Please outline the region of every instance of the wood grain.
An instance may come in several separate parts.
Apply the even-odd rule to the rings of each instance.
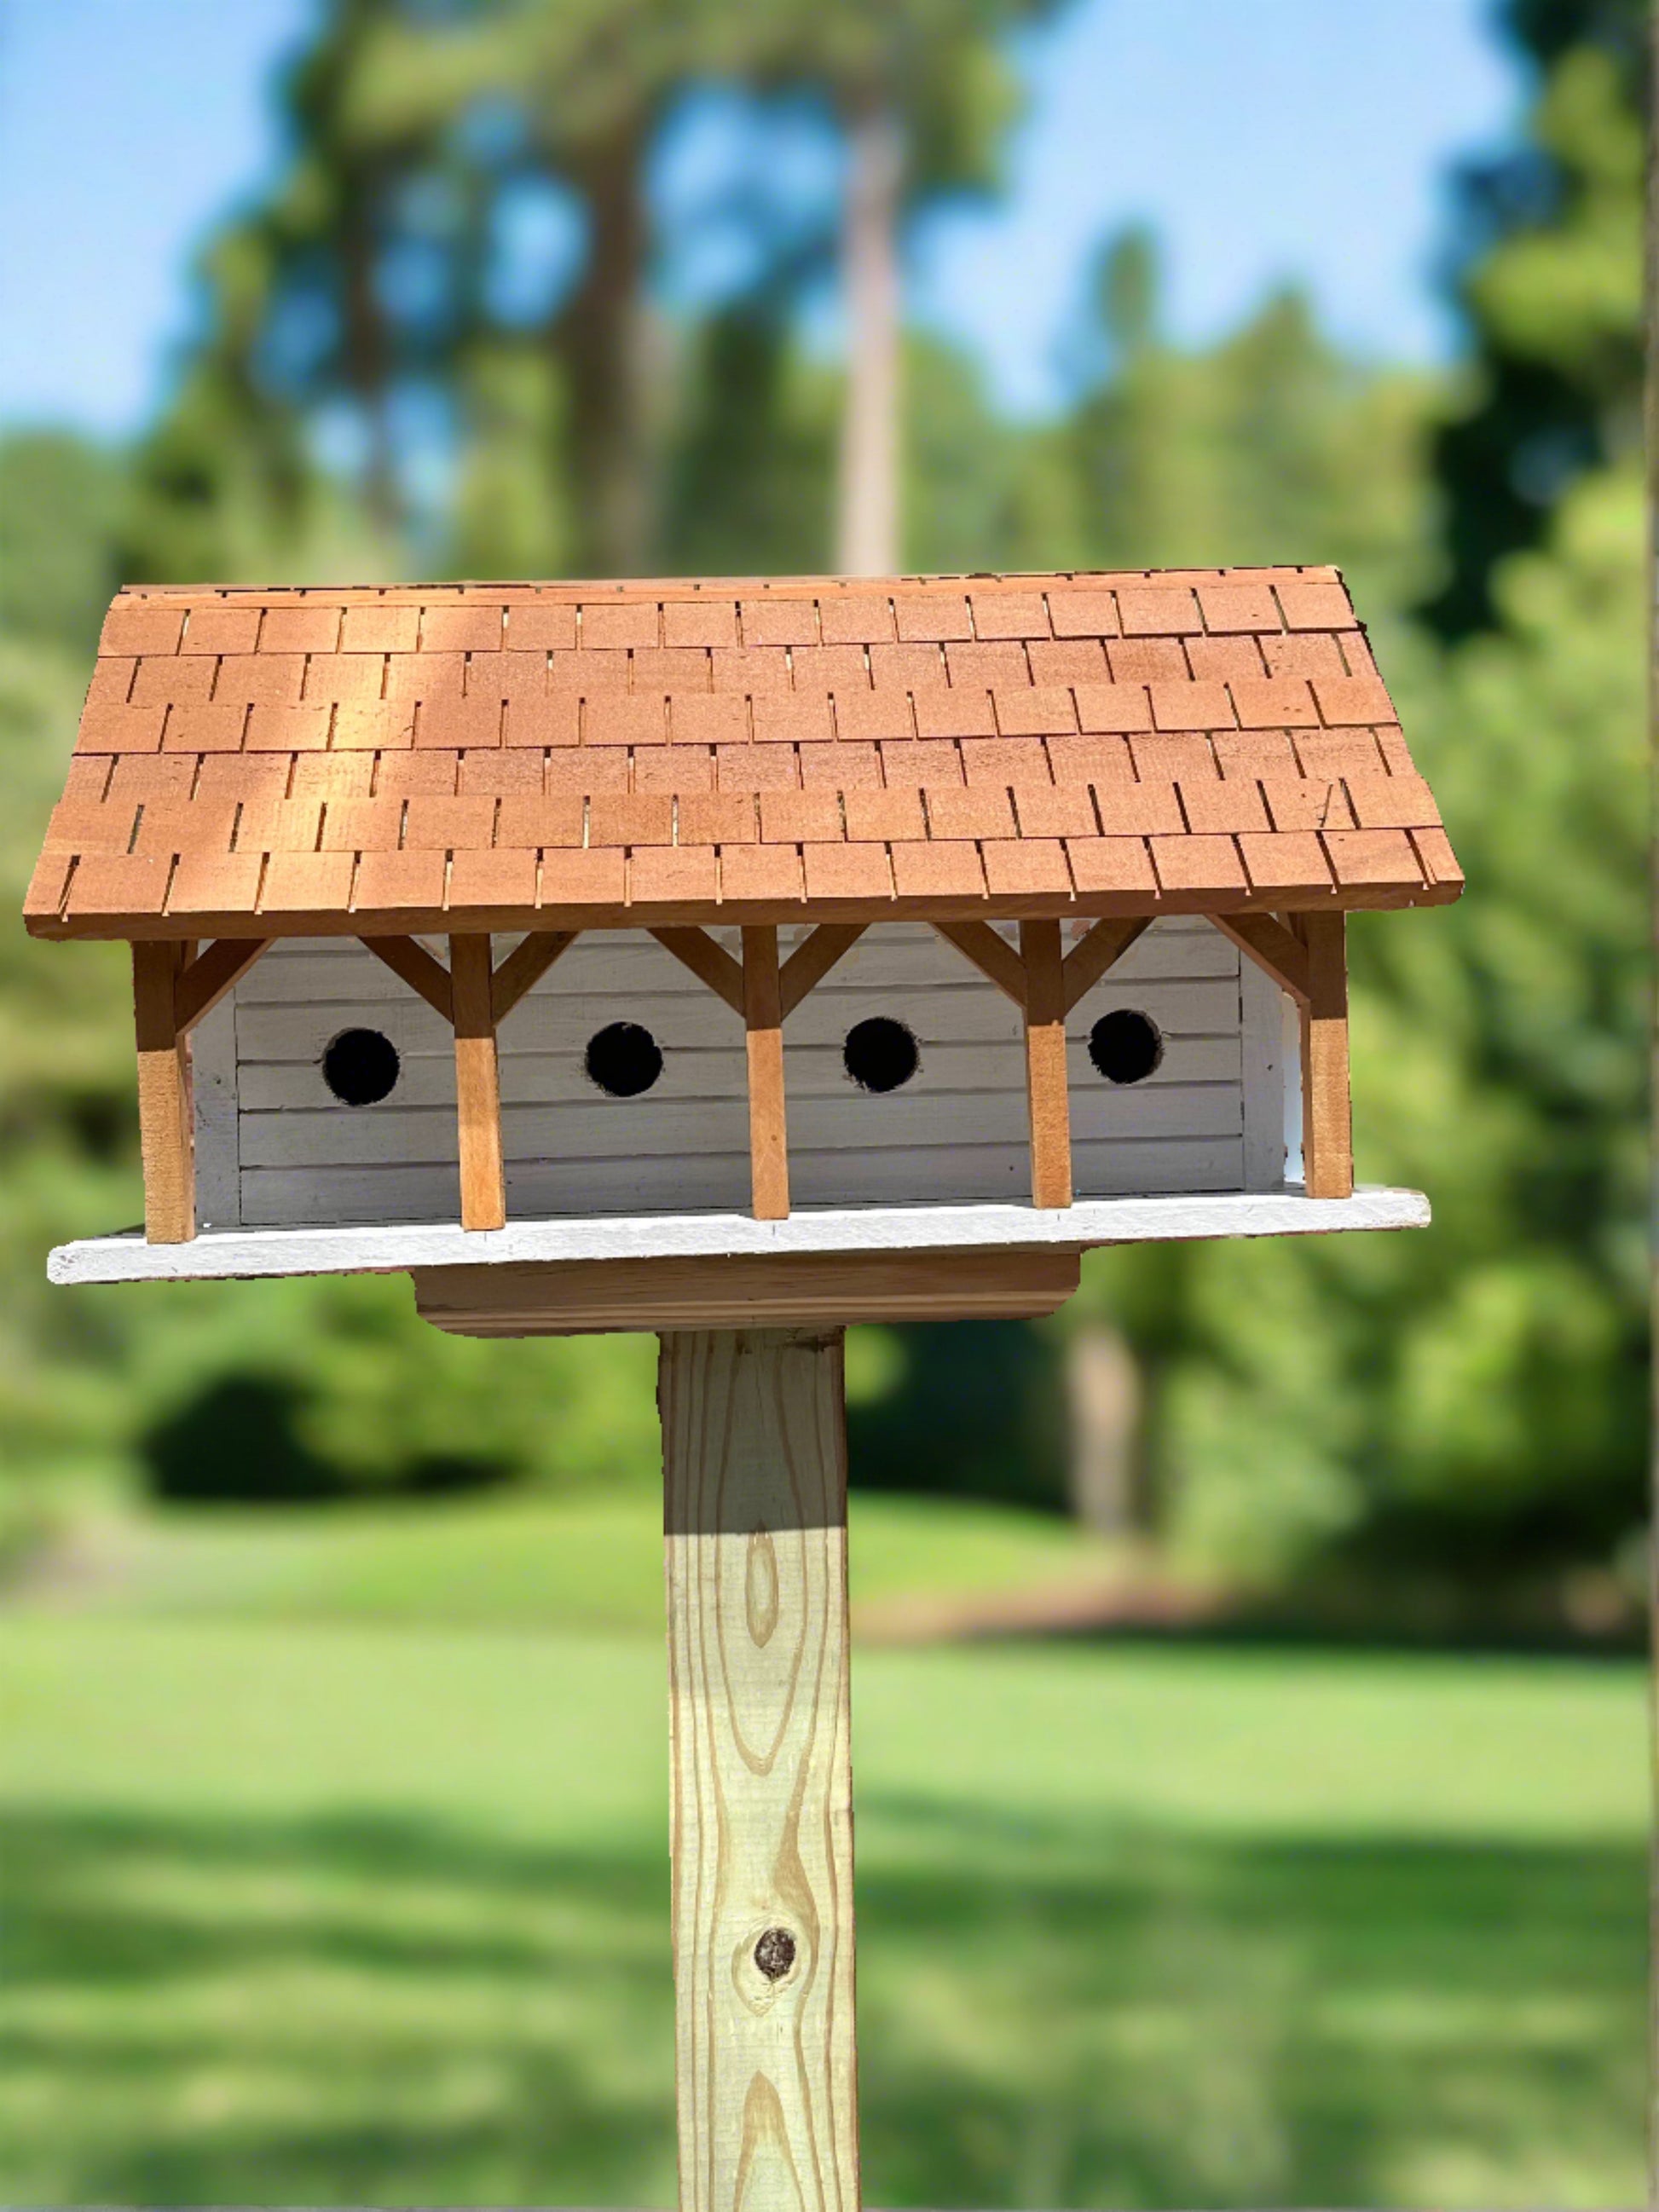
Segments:
[[[462,1227],[472,1231],[500,1229],[506,1222],[506,1197],[501,1118],[499,1073],[493,1001],[490,939],[486,935],[465,934],[450,939]]]
[[[180,969],[174,981],[174,1018],[179,1032],[188,1032],[227,995],[266,951],[274,939],[219,939]]]
[[[1152,924],[1150,916],[1100,920],[1066,955],[1063,964],[1063,1003],[1067,1014],[1142,936]]]
[[[451,976],[412,937],[373,937],[360,939],[368,951],[416,990],[446,1021],[453,1021]]]
[[[1031,921],[1020,923],[1020,946],[1026,981],[1025,1043],[1032,1204],[1042,1208],[1069,1207],[1073,1196],[1069,1101],[1065,1026],[1065,993],[1060,923],[1056,921]]]
[[[196,1233],[194,1175],[194,1119],[188,1037],[177,1028],[174,994],[186,951],[179,942],[134,942],[132,957],[138,1100],[147,1241],[159,1244],[191,1242]]]
[[[1026,985],[1021,958],[990,924],[980,921],[935,923],[939,934],[962,953],[967,960],[1018,1006],[1024,1006]]]
[[[787,1218],[790,1206],[780,975],[776,929],[757,926],[742,930],[744,1006],[745,1025],[752,1212],[757,1219]]]
[[[868,1252],[669,1257],[419,1267],[412,1271],[417,1313],[451,1334],[496,1337],[767,1327],[836,1327],[856,1322],[895,1322],[984,1318],[1037,1318],[1055,1311],[1079,1285],[1079,1254],[1066,1248],[1016,1248],[981,1251]]]
[[[1304,1187],[1309,1198],[1341,1199],[1352,1195],[1353,1185],[1345,915],[1340,913],[1297,915],[1295,933],[1307,951],[1310,995],[1301,1012]]]
[[[1271,915],[1232,915],[1218,914],[1212,917],[1217,928],[1242,951],[1260,969],[1277,982],[1304,1007],[1310,990],[1309,957],[1303,939]]]
[[[744,1012],[743,975],[739,964],[704,930],[698,928],[664,928],[650,930],[649,935],[707,985],[740,1016]]]
[[[867,924],[820,924],[797,946],[781,969],[781,1008],[785,1019],[865,933]]]
[[[498,1025],[576,940],[575,932],[537,932],[526,935],[495,970],[492,981],[492,1001],[495,1022]]]
[[[671,1748],[671,1803],[680,2212],[859,2212],[860,2195],[854,2002],[853,1850],[848,1663],[844,1391],[839,1330],[670,1333],[662,1339],[659,1391],[664,1446]]]

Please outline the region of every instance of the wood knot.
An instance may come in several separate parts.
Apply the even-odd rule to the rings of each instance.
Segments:
[[[757,1969],[767,1980],[775,1983],[784,1978],[793,1966],[797,1954],[796,1942],[790,1931],[782,1928],[769,1928],[763,1932],[755,1944],[753,1956]]]

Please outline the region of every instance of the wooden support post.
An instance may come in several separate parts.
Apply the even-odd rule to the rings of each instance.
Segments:
[[[680,2212],[859,2212],[846,1544],[846,1459],[841,1331],[758,1330],[674,1333],[662,1337],[659,1397],[664,1442]]]
[[[454,1037],[462,1226],[467,1230],[493,1230],[505,1226],[506,1209],[495,1023],[493,1004],[490,937],[483,933],[452,936],[450,972]]]
[[[747,1075],[751,1161],[752,1212],[757,1219],[786,1218],[790,1211],[784,1078],[781,1000],[776,928],[745,926],[742,930],[744,1010],[746,1030]]]
[[[195,1237],[194,1129],[189,1039],[180,1030],[175,1007],[176,981],[189,957],[186,945],[169,941],[134,941],[132,957],[139,1114],[147,1241],[160,1243],[184,1243]]]
[[[1020,947],[1025,975],[1025,1039],[1033,1205],[1041,1208],[1068,1208],[1073,1197],[1065,1022],[1065,991],[1060,921],[1056,920],[1036,920],[1020,922]]]
[[[1295,933],[1307,951],[1310,995],[1300,1009],[1303,1097],[1304,1188],[1310,1198],[1347,1198],[1353,1190],[1345,916],[1341,912],[1298,915],[1293,918]]]

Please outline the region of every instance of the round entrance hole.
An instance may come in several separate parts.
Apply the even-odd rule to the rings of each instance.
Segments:
[[[1098,1073],[1115,1085],[1129,1085],[1141,1081],[1158,1067],[1163,1056],[1163,1041],[1159,1030],[1148,1016],[1138,1011],[1121,1009],[1108,1013],[1094,1024],[1089,1036],[1089,1057]]]
[[[586,1049],[585,1069],[589,1080],[609,1096],[622,1098],[635,1097],[651,1089],[661,1075],[664,1063],[662,1052],[649,1030],[637,1024],[620,1021],[608,1025],[592,1036]]]
[[[919,1070],[920,1056],[915,1037],[904,1024],[890,1018],[875,1017],[859,1022],[847,1033],[843,1048],[843,1062],[847,1074],[865,1091],[874,1093],[888,1093],[907,1084]]]
[[[334,1097],[351,1108],[372,1105],[388,1097],[399,1079],[401,1057],[389,1038],[378,1030],[356,1027],[339,1033],[325,1048],[321,1064],[324,1079]]]

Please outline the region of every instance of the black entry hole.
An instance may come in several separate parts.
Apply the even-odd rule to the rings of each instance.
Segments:
[[[658,1080],[663,1070],[663,1054],[648,1030],[631,1023],[621,1022],[607,1025],[591,1038],[586,1049],[585,1067],[588,1079],[607,1095],[618,1098],[635,1097],[649,1090]]]
[[[390,1039],[379,1030],[356,1027],[341,1032],[326,1046],[322,1060],[322,1074],[330,1091],[339,1102],[352,1107],[368,1106],[384,1100],[396,1086],[400,1073],[400,1056]]]
[[[1091,1062],[1101,1075],[1115,1085],[1127,1085],[1141,1081],[1156,1069],[1163,1058],[1163,1039],[1155,1024],[1142,1012],[1119,1009],[1099,1018],[1090,1031],[1089,1051]]]
[[[903,1085],[915,1075],[921,1061],[915,1037],[905,1024],[890,1018],[874,1017],[858,1023],[846,1034],[842,1058],[847,1074],[866,1091],[886,1094]]]
[[[761,1973],[769,1981],[780,1981],[793,1966],[797,1954],[796,1942],[792,1933],[782,1927],[765,1929],[757,1941],[754,1950],[755,1962]]]

